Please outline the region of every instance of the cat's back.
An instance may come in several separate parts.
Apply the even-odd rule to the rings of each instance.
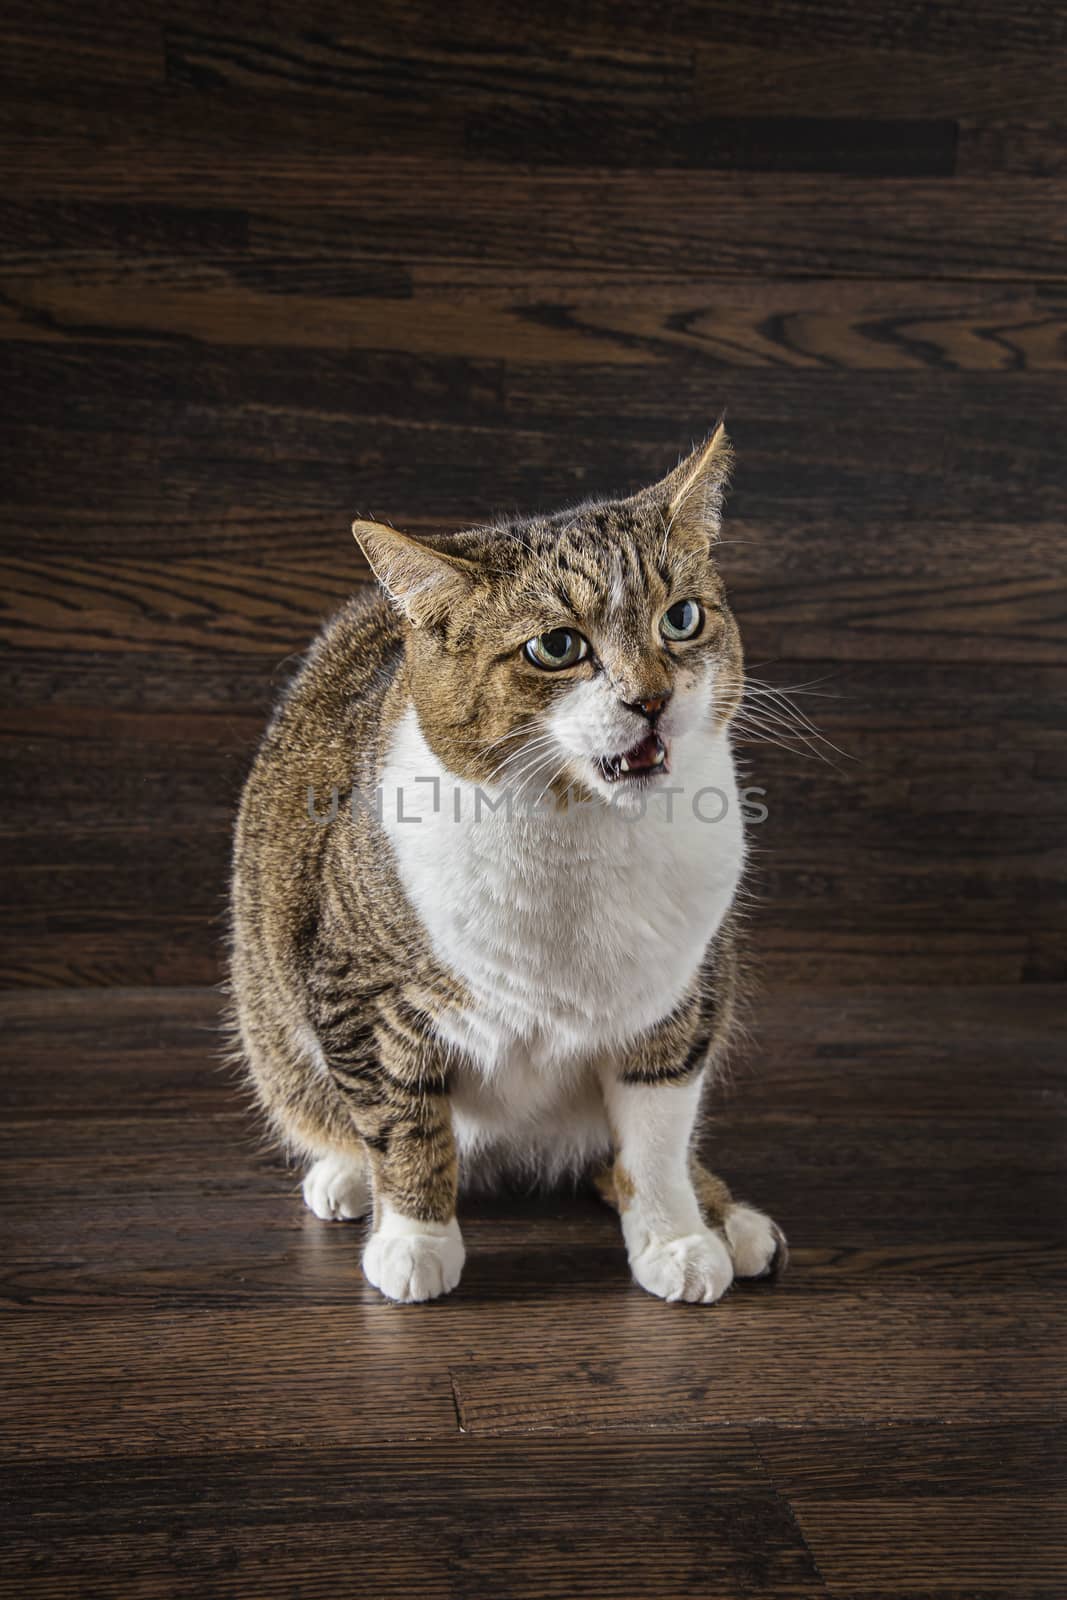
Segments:
[[[251,787],[264,768],[269,769],[272,789],[280,779],[285,790],[290,781],[306,793],[307,782],[347,783],[364,756],[373,757],[384,697],[403,655],[403,630],[393,607],[379,594],[352,599],[325,623],[276,709],[261,746],[250,780]]]
[[[312,916],[324,852],[335,845],[337,830],[327,823],[342,810],[353,787],[372,786],[383,735],[383,704],[403,655],[403,632],[394,611],[380,595],[351,600],[325,624],[279,703],[265,733],[243,791],[235,835],[233,866],[233,930],[235,971],[240,972],[252,954],[267,945],[281,953]]]

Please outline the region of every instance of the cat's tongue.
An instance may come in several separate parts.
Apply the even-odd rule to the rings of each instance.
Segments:
[[[660,738],[651,731],[645,738],[628,750],[618,755],[601,758],[600,767],[605,777],[613,782],[631,775],[639,775],[655,769],[666,769],[666,747]]]

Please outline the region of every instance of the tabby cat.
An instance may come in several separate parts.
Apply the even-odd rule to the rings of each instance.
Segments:
[[[731,452],[721,423],[704,445],[653,487],[633,496],[421,542],[383,525],[357,520],[353,531],[385,593],[351,602],[325,626],[269,725],[242,799],[234,855],[232,982],[243,1055],[259,1100],[279,1137],[307,1163],[303,1197],[318,1218],[373,1217],[362,1260],[366,1278],[392,1301],[422,1301],[455,1289],[465,1260],[456,1208],[458,1188],[514,1176],[545,1181],[588,1171],[618,1211],[633,1276],[646,1291],[670,1301],[715,1302],[736,1276],[763,1276],[785,1259],[782,1233],[699,1164],[692,1147],[703,1088],[727,1044],[737,980],[731,911],[745,850],[728,728],[744,686],[740,639],[712,558]]]

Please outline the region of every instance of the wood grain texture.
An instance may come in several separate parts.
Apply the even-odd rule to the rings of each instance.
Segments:
[[[218,252],[192,262],[183,256],[170,213],[159,215],[160,237],[149,263],[95,250],[84,231],[107,221],[123,226],[112,207],[93,219],[76,210],[67,236],[50,235],[32,248],[25,238],[0,261],[0,328],[7,339],[112,343],[118,331],[141,342],[182,338],[206,345],[378,351],[559,367],[590,365],[641,369],[668,364],[684,352],[725,368],[792,367],[865,371],[1062,371],[1066,360],[1064,293],[1055,283],[946,283],[935,291],[919,282],[809,279],[750,282],[730,277],[702,289],[691,277],[663,275],[640,286],[583,269],[531,275],[506,269],[363,266],[350,262],[343,249],[324,245],[313,260],[227,250],[225,222]],[[12,226],[31,233],[38,225],[38,214],[12,207]]]
[[[755,1433],[762,1457],[791,1504],[831,1594],[1053,1593],[1061,1580],[1067,1551],[1064,1546],[1065,1474],[1063,1429],[1040,1424],[1024,1431],[1010,1425],[1003,1428],[936,1427],[789,1431],[759,1428]]]
[[[584,168],[562,171],[534,168],[520,186],[498,162],[429,161],[418,155],[356,161],[346,152],[235,147],[231,161],[216,166],[200,126],[167,144],[147,137],[113,154],[100,135],[83,141],[46,134],[26,139],[0,168],[6,192],[17,201],[93,200],[130,206],[141,202],[249,208],[253,248],[292,234],[347,249],[355,260],[372,262],[412,256],[447,265],[486,261],[507,268],[523,267],[531,237],[540,241],[539,262],[556,269],[573,264],[631,278],[670,271],[683,250],[698,273],[829,275],[1061,280],[1064,237],[1064,186],[1059,180],[1004,177],[893,181],[858,186],[846,176],[751,175],[742,186],[727,172],[656,170],[654,183],[645,171]],[[280,208],[279,194],[301,197]]]
[[[198,1458],[158,1456],[149,1463],[95,1462],[90,1475],[63,1459],[20,1468],[14,1517],[33,1513],[32,1530],[9,1543],[0,1573],[0,1592],[10,1593],[33,1561],[33,1594],[67,1596],[73,1583],[99,1595],[292,1596],[326,1584],[364,1595],[458,1600],[506,1595],[528,1600],[557,1595],[586,1600],[617,1592],[652,1600],[691,1593],[727,1600],[746,1595],[823,1596],[826,1591],[785,1503],[777,1496],[752,1442],[742,1433],[670,1441],[639,1434],[617,1441],[576,1438],[548,1444],[451,1438],[413,1446],[309,1446],[295,1456],[277,1449]]]
[[[211,983],[219,973],[229,819],[258,726],[325,614],[367,577],[346,532],[353,513],[380,515],[417,533],[631,488],[659,474],[725,403],[740,456],[723,564],[757,671],[779,684],[827,680],[803,705],[848,757],[828,769],[771,745],[743,752],[774,803],[756,849],[754,940],[774,980],[1013,982],[1067,973],[1063,851],[1064,471],[1063,24],[1057,8],[997,0],[959,8],[729,7],[453,7],[447,31],[425,0],[396,0],[355,22],[330,0],[303,7],[130,6],[92,30],[68,0],[9,8],[0,123],[0,383],[16,400],[2,423],[0,674],[12,713],[0,730],[10,804],[0,973],[6,983]]]
[[[1066,498],[1056,418],[1065,380],[1056,372],[857,372],[790,367],[713,370],[692,350],[642,369],[640,383],[623,383],[611,362],[564,375],[550,366],[379,352],[138,346],[14,341],[0,344],[0,376],[21,401],[2,434],[13,469],[5,497],[16,525],[28,523],[42,544],[68,550],[86,516],[101,525],[92,554],[128,553],[131,523],[156,555],[219,554],[219,523],[231,523],[226,545],[261,555],[299,517],[284,543],[290,560],[302,525],[316,517],[319,537],[296,557],[347,547],[352,510],[391,507],[398,521],[470,522],[510,508],[548,508],[567,496],[629,492],[679,453],[703,425],[676,421],[730,405],[740,458],[731,507],[733,523],[756,524],[772,548],[782,529],[850,528],[849,568],[878,540],[883,562],[893,561],[885,539],[909,539],[913,522],[956,523],[956,550],[988,567],[997,554],[983,542],[995,529],[1020,547],[1032,525],[1056,522]],[[74,523],[63,535],[48,534],[54,521]]]
[[[335,1585],[380,1595],[495,1596],[867,1595],[1051,1595],[1062,1559],[1062,1284],[1064,1269],[1063,985],[1018,988],[779,991],[760,1007],[752,1056],[715,1096],[706,1150],[741,1192],[773,1208],[791,1232],[794,1263],[781,1284],[738,1287],[715,1309],[664,1307],[628,1282],[616,1219],[590,1192],[464,1203],[468,1266],[459,1291],[437,1306],[387,1307],[360,1278],[360,1226],[327,1225],[310,1216],[219,1061],[219,995],[201,989],[10,991],[0,995],[2,1296],[0,1353],[1,1593],[16,1595],[285,1595]]]
[[[629,108],[595,106],[563,111],[557,106],[496,110],[469,117],[464,130],[465,147],[470,156],[505,161],[536,161],[547,164],[671,168],[786,173],[809,172],[900,178],[950,177],[956,169],[957,126],[953,121],[794,117],[737,118],[666,113],[659,106],[636,116]]]
[[[494,0],[272,3],[136,0],[95,14],[70,0],[9,0],[0,31],[0,509],[0,851],[0,1319],[0,1594],[17,1596],[423,1595],[447,1600],[768,1595],[1049,1600],[1063,1588],[1064,980],[1067,974],[1063,417],[1067,312],[1063,8],[1045,0],[895,7],[827,0],[515,6]],[[263,721],[324,616],[368,578],[347,531],[357,510],[424,533],[633,487],[658,475],[726,404],[740,459],[721,556],[755,674],[797,695],[836,750],[742,740],[745,781],[767,790],[745,901],[751,948],[768,984],[751,1009],[752,1040],[710,1106],[707,1158],[790,1232],[794,1267],[781,1285],[739,1288],[709,1314],[659,1306],[629,1283],[615,1219],[586,1192],[467,1203],[468,1271],[446,1306],[384,1307],[358,1272],[361,1231],[312,1219],[224,1063],[219,990],[232,808]]]
[[[613,1342],[594,1357],[550,1356],[526,1345],[509,1362],[473,1362],[453,1374],[463,1428],[478,1434],[566,1428],[608,1430],[637,1426],[733,1426],[751,1417],[755,1393],[760,1420],[781,1424],[910,1422],[934,1417],[948,1423],[1063,1418],[1065,1393],[1054,1377],[1062,1347],[1062,1328],[1041,1335],[1032,1327],[1037,1303],[1017,1292],[1019,1322],[988,1312],[976,1298],[939,1308],[936,1296],[920,1293],[898,1296],[892,1311],[865,1295],[835,1297],[833,1349],[828,1349],[825,1330],[813,1322],[805,1336],[790,1315],[787,1329],[778,1307],[752,1307],[736,1299],[720,1318],[715,1341],[706,1341],[697,1333],[670,1351],[656,1338],[655,1350]],[[1009,1362],[1017,1386],[1010,1398],[1000,1388]],[[788,1338],[791,1358],[784,1363],[779,1353]]]

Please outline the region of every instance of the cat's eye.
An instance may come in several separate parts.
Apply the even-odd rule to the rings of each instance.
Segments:
[[[573,630],[561,628],[552,630],[527,641],[523,647],[524,654],[532,664],[544,670],[556,671],[573,666],[588,655],[588,643],[582,635]]]
[[[669,641],[681,641],[693,639],[700,633],[704,623],[704,611],[696,600],[686,599],[676,602],[670,606],[661,619],[660,630],[663,637]]]

